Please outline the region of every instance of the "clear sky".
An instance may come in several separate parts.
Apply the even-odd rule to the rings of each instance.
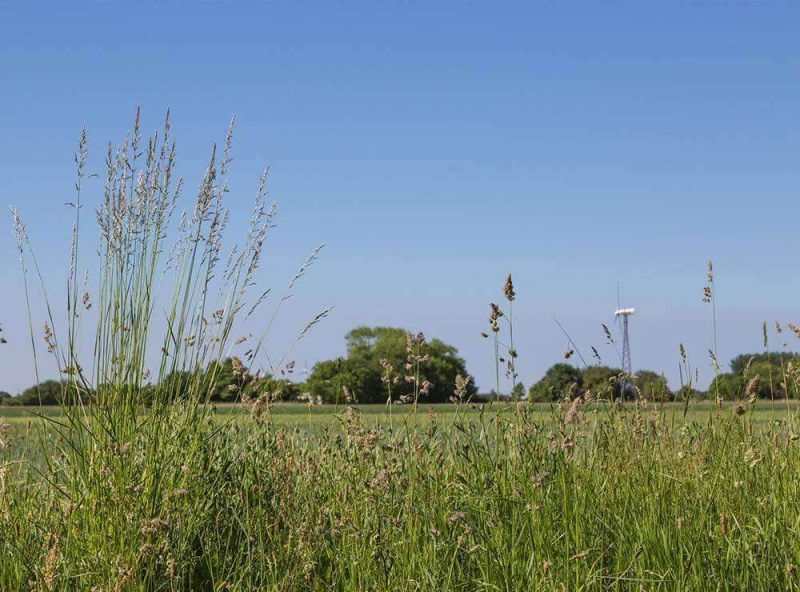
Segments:
[[[633,365],[665,372],[676,387],[679,342],[683,342],[707,383],[711,340],[710,310],[701,301],[707,258],[716,261],[720,359],[761,348],[761,320],[800,321],[797,265],[800,170],[800,5],[796,2],[715,1],[677,2],[370,2],[0,2],[0,206],[16,205],[26,220],[56,303],[61,304],[69,242],[74,151],[81,125],[88,126],[93,170],[101,173],[105,143],[119,140],[141,104],[145,129],[156,130],[167,107],[172,109],[179,164],[191,190],[197,185],[212,143],[221,139],[232,114],[238,121],[231,206],[235,224],[245,220],[261,167],[271,165],[271,194],[279,203],[279,227],[268,246],[263,280],[279,288],[316,243],[329,244],[320,262],[300,287],[273,335],[277,348],[324,305],[336,310],[296,351],[299,366],[343,353],[345,332],[357,324],[402,326],[456,344],[482,388],[492,387],[491,345],[482,338],[489,301],[498,299],[505,272],[513,272],[519,296],[515,307],[521,379],[528,385],[561,356],[567,343],[552,319],[563,322],[587,358],[595,344],[609,363],[618,362],[602,336],[601,323],[612,324],[618,281],[624,305],[638,307],[632,322]],[[0,348],[0,388],[14,392],[34,382],[21,281],[8,216],[0,240],[1,321],[8,344]],[[85,199],[96,205],[103,184],[94,182]]]

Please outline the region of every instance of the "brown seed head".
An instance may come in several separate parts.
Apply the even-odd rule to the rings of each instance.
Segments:
[[[564,420],[566,424],[570,424],[574,423],[577,418],[580,409],[581,403],[581,399],[577,396],[573,401],[566,415]]]
[[[504,315],[498,305],[494,303],[490,303],[490,312],[489,321],[492,332],[498,333],[499,331],[498,319]]]
[[[472,379],[471,374],[465,377],[458,373],[455,378],[454,394],[451,398],[452,402],[460,403],[464,401],[467,393],[468,387]]]
[[[508,273],[505,282],[503,290],[504,295],[507,300],[511,302],[515,299],[516,295],[514,289],[511,273]]]
[[[757,374],[747,383],[745,393],[748,398],[750,402],[754,402],[758,396],[761,379],[761,375]]]

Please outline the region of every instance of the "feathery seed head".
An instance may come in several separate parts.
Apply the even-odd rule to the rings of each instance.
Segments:
[[[759,374],[755,374],[748,382],[746,386],[745,393],[751,403],[757,399],[761,380],[761,376]]]
[[[503,288],[503,292],[506,299],[511,302],[515,299],[516,295],[513,284],[512,277],[509,272],[506,277],[505,283]]]

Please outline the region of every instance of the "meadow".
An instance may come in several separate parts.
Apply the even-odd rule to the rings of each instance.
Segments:
[[[173,178],[175,150],[167,121],[162,132],[144,141],[137,116],[133,131],[116,150],[110,150],[98,214],[100,277],[82,281],[81,216],[88,152],[85,133],[76,154],[75,220],[64,319],[56,313],[20,215],[15,210],[15,232],[25,287],[45,293],[45,326],[30,324],[35,356],[51,356],[61,380],[60,407],[0,407],[0,590],[123,592],[127,591],[376,590],[482,591],[685,590],[793,590],[800,587],[800,459],[796,403],[758,399],[758,377],[750,377],[741,400],[700,402],[690,397],[670,403],[636,394],[631,401],[612,400],[614,389],[554,392],[551,405],[512,401],[475,405],[468,394],[469,377],[455,377],[450,405],[426,405],[431,386],[419,371],[426,358],[424,336],[410,336],[404,368],[383,364],[387,405],[358,405],[344,383],[345,404],[317,406],[281,403],[281,389],[234,362],[232,371],[245,394],[237,405],[211,403],[222,361],[238,350],[251,367],[261,359],[275,377],[290,357],[264,355],[269,324],[261,336],[244,330],[269,293],[254,288],[275,209],[266,202],[266,174],[259,180],[252,220],[237,248],[223,250],[232,131],[211,157],[194,202],[177,224],[171,219],[181,198],[181,182]],[[516,376],[512,307],[515,295],[509,275],[503,290],[504,308],[492,303],[490,321],[499,386],[501,372],[513,386]],[[289,282],[285,296],[272,300],[275,316],[320,252],[316,248]],[[298,334],[300,340],[328,314],[324,309]],[[91,353],[79,343],[84,332],[90,333]],[[708,299],[714,297],[709,267]]]
[[[514,416],[515,406],[509,400],[496,403],[469,404],[459,408],[451,404],[421,404],[417,413],[406,413],[404,409],[390,414],[386,405],[371,404],[361,405],[311,405],[304,403],[275,403],[270,410],[270,422],[273,427],[318,435],[325,430],[337,430],[343,427],[342,417],[348,408],[360,414],[362,425],[371,428],[388,427],[394,423],[426,426],[434,422],[450,423],[456,414],[465,419],[475,419],[487,412],[502,418]],[[719,407],[714,401],[692,401],[688,406],[681,402],[652,403],[650,407],[656,408],[662,419],[673,425],[713,423],[719,413],[734,413],[737,402],[725,401]],[[18,434],[31,429],[34,422],[42,422],[42,416],[57,419],[65,414],[60,406],[0,406],[0,421],[8,426],[8,430]],[[793,422],[800,410],[800,402],[780,400],[772,401],[762,399],[753,403],[748,420],[757,429],[767,429],[771,423]],[[212,412],[222,424],[232,419],[247,422],[252,421],[251,409],[246,404],[211,404]],[[547,424],[557,420],[559,402],[547,403],[523,403],[526,415],[539,423]],[[614,405],[607,403],[595,405],[590,414],[597,420],[608,418]]]
[[[91,474],[64,491],[42,487],[39,474],[7,468],[2,482],[2,561],[0,579],[3,589],[119,590],[152,589],[522,590],[771,590],[796,588],[800,521],[796,411],[773,410],[769,401],[738,409],[734,405],[676,404],[579,402],[566,405],[449,405],[387,414],[385,406],[339,408],[278,405],[256,419],[239,406],[192,414],[192,431],[171,430],[189,411],[184,407],[172,409],[161,428],[168,436],[159,450],[147,450],[152,436],[132,439],[130,446],[95,449]],[[7,454],[42,435],[26,409],[5,413]],[[43,437],[56,438],[57,426]]]

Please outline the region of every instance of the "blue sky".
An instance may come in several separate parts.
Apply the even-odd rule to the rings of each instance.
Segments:
[[[357,324],[403,326],[456,344],[481,387],[492,387],[491,345],[482,339],[489,301],[498,299],[505,272],[513,272],[518,294],[515,317],[522,380],[528,385],[561,356],[567,343],[552,319],[563,322],[586,357],[595,344],[610,364],[616,355],[604,342],[600,323],[612,323],[619,281],[624,304],[640,309],[632,324],[633,365],[664,371],[676,387],[679,342],[684,342],[705,383],[709,378],[710,312],[701,300],[706,261],[712,257],[717,268],[720,359],[761,348],[761,320],[797,321],[798,189],[800,185],[800,36],[796,35],[800,4],[793,2],[369,2],[0,2],[0,206],[16,205],[26,220],[55,302],[60,302],[67,267],[73,154],[81,125],[88,126],[93,170],[101,172],[105,144],[122,138],[139,103],[145,129],[156,130],[167,107],[172,109],[180,172],[194,189],[213,142],[221,140],[231,115],[238,117],[231,205],[234,225],[244,223],[262,166],[271,165],[271,194],[279,203],[279,226],[269,246],[263,282],[280,287],[315,243],[329,244],[320,263],[304,281],[274,332],[276,349],[324,305],[336,310],[295,352],[300,366],[343,353],[345,332]],[[0,239],[0,280],[4,286],[0,319],[8,342],[0,351],[0,387],[14,392],[34,382],[23,295],[9,217]],[[96,204],[103,186],[90,186],[86,202]]]

